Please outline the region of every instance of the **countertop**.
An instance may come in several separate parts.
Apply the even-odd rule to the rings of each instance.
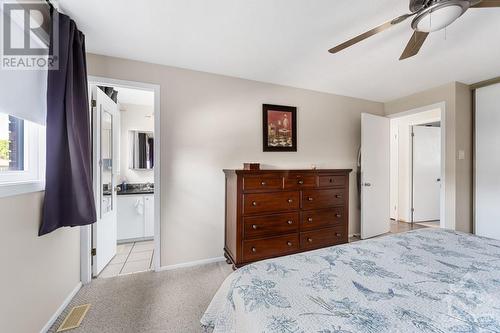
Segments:
[[[118,190],[117,195],[125,195],[150,194],[154,194],[154,189],[145,190],[141,189],[129,189],[125,190],[119,191]]]

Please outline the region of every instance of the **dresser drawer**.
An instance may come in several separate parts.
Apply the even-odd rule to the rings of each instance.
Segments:
[[[299,220],[299,213],[285,213],[283,214],[269,215],[265,216],[249,217],[244,218],[244,239],[260,238],[279,235],[280,234],[286,234],[298,232]]]
[[[336,227],[314,231],[302,232],[300,234],[300,250],[309,250],[329,246],[346,243],[348,242],[348,238],[345,226]]]
[[[317,210],[307,211],[301,212],[301,220],[300,225],[301,231],[316,229],[335,226],[344,225],[346,221],[344,211],[344,207],[338,207],[330,209],[322,210]]]
[[[244,214],[249,215],[247,214],[267,213],[298,210],[300,205],[299,204],[300,196],[298,190],[293,192],[282,192],[266,193],[244,194],[243,197],[243,206]]]
[[[255,240],[249,240],[243,241],[243,261],[251,261],[273,257],[280,255],[283,255],[295,252],[299,249],[299,235],[297,233],[288,235],[270,238]]]
[[[322,175],[324,176],[319,176],[319,187],[345,187],[347,182],[347,176],[343,175]]]
[[[304,190],[302,193],[302,209],[315,209],[324,208],[341,205],[345,204],[345,193],[344,189],[325,189],[321,190]]]
[[[315,188],[317,185],[317,177],[314,175],[292,174],[291,174],[284,178],[284,185],[285,189],[290,189],[311,188]]]
[[[283,178],[278,176],[279,177],[265,177],[250,176],[246,177],[243,177],[243,191],[256,190],[279,190],[283,188]]]

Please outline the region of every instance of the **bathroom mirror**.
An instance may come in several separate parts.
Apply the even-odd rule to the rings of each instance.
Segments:
[[[154,137],[153,132],[139,131],[130,131],[130,147],[129,168],[137,170],[153,169],[154,165]]]

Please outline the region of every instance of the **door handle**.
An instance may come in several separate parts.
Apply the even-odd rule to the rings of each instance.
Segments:
[[[437,178],[437,180],[435,181],[440,182],[441,180],[441,178]]]
[[[366,183],[362,183],[362,186],[369,187],[371,187],[372,184],[368,182],[364,182]]]

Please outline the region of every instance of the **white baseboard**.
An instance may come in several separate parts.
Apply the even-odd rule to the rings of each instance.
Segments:
[[[77,285],[66,298],[62,304],[61,305],[44,326],[41,330],[40,333],[45,333],[49,330],[60,315],[69,304],[74,297],[81,288],[82,287],[82,283],[80,281]]]
[[[194,261],[172,265],[162,266],[157,270],[157,272],[162,271],[174,270],[175,269],[191,267],[203,265],[218,262],[224,261],[227,260],[223,257],[214,257],[216,258],[211,258]]]

